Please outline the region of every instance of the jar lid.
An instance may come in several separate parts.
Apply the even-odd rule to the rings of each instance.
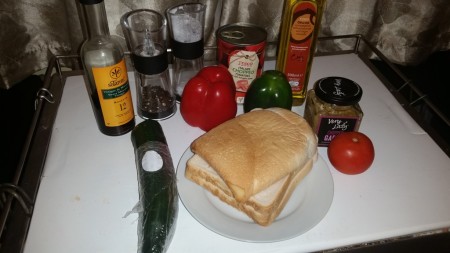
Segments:
[[[317,81],[314,87],[315,95],[322,100],[327,103],[334,104],[342,106],[351,105],[355,104],[359,102],[362,96],[362,89],[358,84],[353,81],[346,78],[332,76],[334,77],[329,77],[323,78]]]

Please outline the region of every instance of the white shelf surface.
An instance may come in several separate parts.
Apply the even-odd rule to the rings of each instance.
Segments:
[[[168,252],[287,252],[307,252],[327,249],[431,230],[450,227],[450,160],[446,155],[403,109],[370,69],[355,54],[315,57],[310,80],[311,84],[320,78],[330,76],[341,76],[353,80],[362,86],[364,92],[360,104],[365,114],[360,129],[372,139],[376,150],[375,160],[371,168],[363,174],[350,176],[337,172],[328,161],[325,148],[319,148],[320,155],[325,159],[334,179],[334,198],[329,211],[322,221],[306,233],[288,240],[272,243],[250,243],[228,239],[209,230],[194,219],[180,202],[176,231]],[[137,214],[124,215],[138,202],[138,189],[134,153],[129,134],[117,137],[109,137],[101,134],[97,128],[82,76],[74,76],[67,79],[55,124],[25,248],[26,253],[137,252]],[[192,141],[204,132],[200,129],[191,127],[185,123],[178,111],[172,118],[160,122],[164,130],[175,166]],[[129,73],[130,85],[134,96],[134,75]],[[264,69],[274,69],[274,62],[267,62]],[[303,116],[304,106],[292,108]]]

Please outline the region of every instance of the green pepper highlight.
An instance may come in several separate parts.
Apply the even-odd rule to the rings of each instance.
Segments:
[[[244,112],[248,112],[256,108],[260,108],[264,109],[274,107],[278,107],[287,109],[291,110],[293,101],[292,94],[292,90],[288,82],[286,76],[282,72],[275,70],[268,70],[263,72],[260,76],[253,80],[248,89],[245,96],[244,103]]]

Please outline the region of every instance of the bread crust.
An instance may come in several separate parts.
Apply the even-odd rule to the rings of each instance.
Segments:
[[[262,110],[256,110],[241,115],[218,126],[196,139],[191,145],[191,151],[203,158],[220,176],[231,191],[237,202],[245,202],[252,196],[262,191],[268,187],[299,168],[302,168],[317,151],[317,138],[308,124],[303,118],[291,111],[279,108],[271,108]]]
[[[218,174],[210,173],[207,169],[205,172],[205,166],[209,166],[202,158],[197,155],[188,160],[185,173],[185,177],[201,186],[210,192],[224,202],[243,212],[256,223],[262,226],[269,226],[278,216],[284,208],[296,188],[309,173],[311,171],[314,162],[317,158],[317,153],[301,168],[299,168],[278,182],[276,182],[277,186],[272,189],[268,189],[264,191],[275,191],[273,192],[261,192],[271,196],[271,199],[263,202],[261,202],[261,198],[257,195],[250,197],[246,202],[238,202],[233,196],[233,194]]]

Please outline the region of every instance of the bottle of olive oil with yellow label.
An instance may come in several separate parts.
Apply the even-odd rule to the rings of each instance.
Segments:
[[[309,76],[316,44],[317,38],[319,31],[321,18],[325,4],[325,0],[285,0],[283,12],[283,20],[281,25],[281,29],[276,67],[276,69],[285,74],[291,86],[293,95],[293,105],[300,105],[304,103],[307,90]]]
[[[82,45],[80,54],[84,69],[86,86],[99,130],[105,135],[114,136],[122,135],[132,130],[135,125],[135,119],[131,94],[123,50],[120,44],[110,36],[106,16],[105,6],[103,0],[79,0],[85,23],[87,32],[87,39]]]

